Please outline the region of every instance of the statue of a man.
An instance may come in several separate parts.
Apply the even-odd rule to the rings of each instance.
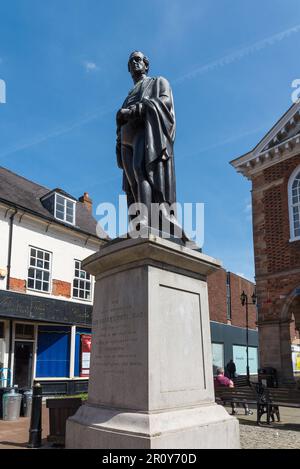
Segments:
[[[134,203],[143,203],[147,208],[149,216],[151,212],[151,202],[169,206],[176,202],[176,190],[174,164],[173,147],[175,136],[175,117],[172,90],[167,80],[162,77],[148,78],[149,60],[142,52],[135,51],[129,56],[128,68],[134,83],[134,87],[129,93],[117,115],[117,159],[118,165],[123,171],[123,189],[126,193],[128,206]]]

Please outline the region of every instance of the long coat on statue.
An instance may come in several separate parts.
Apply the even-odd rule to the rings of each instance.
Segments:
[[[171,88],[168,81],[162,77],[152,78],[146,77],[140,85],[134,101],[141,103],[141,118],[144,126],[145,136],[144,161],[147,178],[152,188],[152,202],[159,203],[166,202],[170,204],[176,202],[176,187],[173,148],[174,143],[176,126],[173,97]],[[121,128],[118,124],[117,131],[117,162],[119,167],[123,169],[121,153]],[[126,192],[128,199],[133,201],[133,195],[124,170],[123,171],[123,190]],[[130,102],[130,92],[122,107],[127,109]]]

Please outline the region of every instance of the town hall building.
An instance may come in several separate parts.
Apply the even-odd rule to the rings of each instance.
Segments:
[[[276,368],[280,382],[293,382],[295,373],[300,372],[300,345],[299,340],[300,318],[300,103],[295,103],[279,120],[252,151],[230,162],[236,170],[252,182],[252,200],[255,265],[258,305],[258,319],[260,362],[261,367],[271,367]]]

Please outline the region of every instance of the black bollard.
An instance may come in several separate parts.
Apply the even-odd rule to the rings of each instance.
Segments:
[[[41,446],[42,426],[41,428],[42,412],[42,386],[38,383],[33,386],[32,406],[30,426],[29,433],[29,442],[27,446],[29,448],[38,448]]]

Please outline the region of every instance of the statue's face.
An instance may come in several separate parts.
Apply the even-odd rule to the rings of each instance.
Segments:
[[[141,74],[147,73],[146,65],[143,59],[144,57],[143,53],[139,52],[136,52],[130,57],[129,62],[129,68],[131,75],[134,75],[138,73]]]

